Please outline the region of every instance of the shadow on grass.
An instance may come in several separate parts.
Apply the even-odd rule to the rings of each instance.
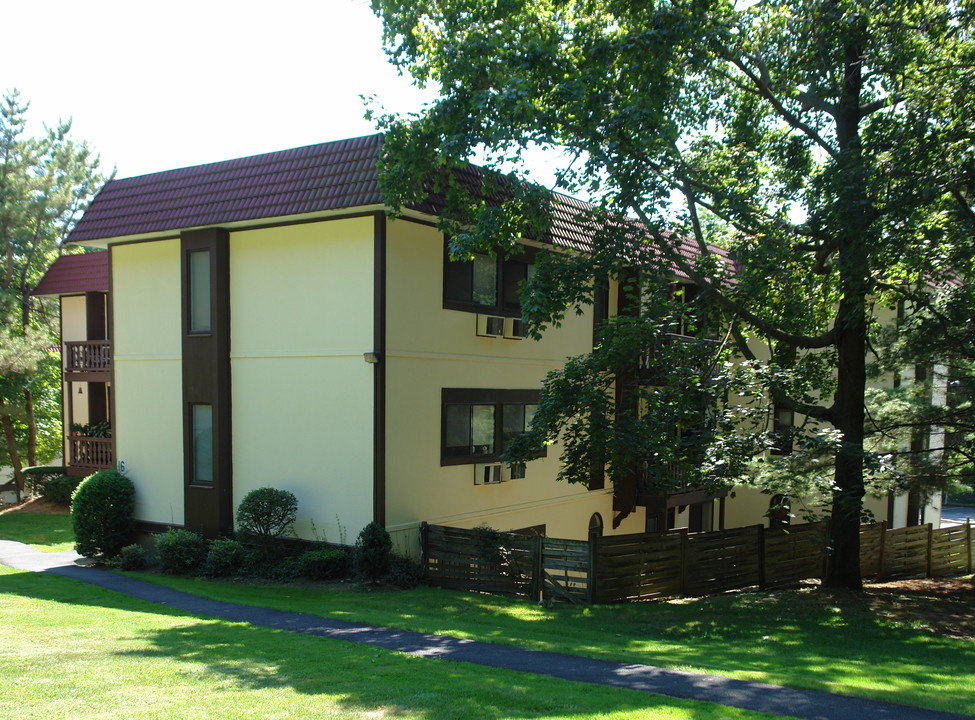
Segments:
[[[698,718],[759,717],[720,706],[686,702],[647,694],[555,680],[522,673],[419,658],[380,649],[218,620],[197,620],[181,611],[132,598],[59,576],[21,572],[4,572],[0,577],[0,591],[34,599],[86,607],[85,618],[99,612],[121,616],[127,638],[99,637],[114,657],[148,663],[156,661],[185,664],[188,677],[200,676],[200,666],[207,683],[188,691],[220,694],[230,690],[291,691],[280,694],[282,709],[294,706],[299,713],[306,703],[292,695],[297,692],[314,705],[335,708],[341,713],[430,718],[487,719],[547,717],[582,718],[604,715],[623,717],[633,714],[652,717],[674,707],[686,707],[686,713],[674,716]],[[59,622],[57,606],[37,610],[55,615],[43,621],[52,624]],[[152,627],[134,613],[153,614]],[[172,624],[160,629],[158,619],[172,617]],[[133,650],[129,638],[137,640],[139,647]]]

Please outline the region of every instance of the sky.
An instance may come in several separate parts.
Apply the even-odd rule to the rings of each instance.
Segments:
[[[273,1],[175,0],[159,3],[107,0],[48,0],[43,4],[20,1],[5,5],[3,14],[5,62],[0,67],[0,90],[18,89],[30,104],[28,132],[40,134],[42,124],[73,118],[72,137],[89,142],[101,156],[106,173],[115,167],[120,178],[374,133],[359,95],[374,95],[388,111],[413,112],[435,96],[435,90],[420,91],[390,64],[382,48],[382,27],[365,0],[277,0]]]

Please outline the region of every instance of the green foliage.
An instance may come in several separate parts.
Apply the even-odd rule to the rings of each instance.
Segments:
[[[149,556],[145,549],[141,545],[134,543],[121,548],[118,554],[113,561],[113,565],[121,570],[132,571],[138,571],[146,569],[149,565]]]
[[[99,172],[99,159],[87,144],[72,139],[70,121],[46,127],[37,138],[25,135],[28,103],[23,103],[17,90],[6,91],[0,104],[0,255],[7,261],[0,263],[0,413],[5,441],[0,449],[0,465],[12,464],[19,483],[21,465],[47,461],[60,450],[60,358],[43,350],[55,342],[58,320],[57,301],[32,298],[30,293],[55,258],[62,252],[61,242],[105,179]]]
[[[358,537],[355,547],[353,559],[353,568],[356,576],[375,583],[389,572],[392,549],[392,542],[387,530],[373,520],[363,528]]]
[[[301,575],[313,580],[325,580],[342,578],[348,575],[350,568],[350,560],[348,552],[339,548],[329,548],[317,550],[310,550],[303,553],[298,560],[301,571]]]
[[[207,556],[207,547],[206,540],[197,533],[184,529],[170,527],[167,531],[156,538],[160,564],[164,572],[174,574],[190,574],[200,569]]]
[[[572,220],[586,237],[586,253],[545,255],[523,293],[522,314],[534,334],[594,302],[594,289],[608,279],[621,286],[632,320],[606,323],[592,357],[578,358],[548,380],[531,436],[535,447],[563,435],[568,441],[563,480],[586,483],[594,465],[604,464],[617,489],[618,522],[636,507],[635,482],[666,495],[687,482],[713,488],[736,479],[773,440],[765,428],[774,402],[804,417],[795,431],[795,458],[789,461],[790,496],[820,486],[831,495],[833,546],[827,584],[860,587],[856,530],[864,491],[902,485],[905,475],[932,476],[932,461],[919,465],[871,440],[890,427],[866,428],[866,360],[881,307],[899,301],[931,309],[930,331],[907,360],[914,364],[974,337],[975,224],[972,125],[973,7],[929,0],[919,2],[741,3],[609,2],[373,0],[392,61],[421,82],[438,82],[442,96],[416,117],[378,117],[387,139],[380,165],[382,191],[394,211],[434,193],[445,200],[440,220],[456,257],[499,246],[504,252],[517,237],[545,239],[551,195],[529,185],[526,158],[542,152],[555,173],[556,189],[588,197]],[[660,287],[677,276],[702,289],[692,302]],[[956,425],[964,452],[956,460],[973,457],[965,429],[975,427],[971,411]],[[702,341],[710,324],[714,343],[660,343],[675,330]],[[475,155],[488,168],[482,175],[459,173]],[[947,288],[960,312],[928,299]],[[668,378],[648,377],[636,368],[661,369]],[[746,366],[742,371],[726,367],[731,353]],[[524,457],[532,449],[523,444],[511,455]],[[608,388],[621,389],[619,405]]]
[[[210,542],[204,566],[206,574],[214,577],[233,575],[239,572],[245,563],[245,549],[241,543],[231,538],[220,538]]]
[[[46,501],[54,504],[63,505],[67,505],[71,503],[73,493],[81,481],[81,477],[61,476],[53,477],[44,481],[40,488],[41,497]]]
[[[297,512],[297,500],[294,494],[289,491],[266,487],[251,490],[238,505],[236,517],[238,530],[243,534],[255,536],[263,540],[278,538],[291,531]]]
[[[86,557],[99,558],[112,558],[126,545],[130,543],[134,530],[132,517],[135,503],[135,488],[130,480],[114,470],[104,470],[89,476],[78,485],[71,498],[71,518],[76,540],[75,550]]]
[[[391,584],[402,589],[407,590],[413,589],[419,586],[424,581],[424,571],[421,565],[409,559],[394,554],[391,558],[388,572],[386,576],[386,581]]]

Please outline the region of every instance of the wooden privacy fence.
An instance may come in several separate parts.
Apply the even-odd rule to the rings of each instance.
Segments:
[[[423,524],[421,528],[422,558],[428,581],[442,587],[556,601],[599,603],[615,603],[655,598],[703,595],[754,586],[773,588],[793,585],[804,579],[823,577],[827,539],[827,523],[794,525],[787,532],[757,526],[705,533],[690,533],[685,529],[663,533],[593,537],[589,542],[503,533],[486,528],[464,529]],[[971,524],[937,530],[930,525],[888,530],[884,522],[861,526],[861,568],[865,577],[890,578],[921,575],[934,577],[972,572],[975,543]]]

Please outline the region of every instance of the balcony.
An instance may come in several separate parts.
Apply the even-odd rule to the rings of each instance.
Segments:
[[[73,435],[68,437],[69,447],[69,467],[91,471],[114,468],[112,453],[112,439],[95,437]]]
[[[726,488],[716,492],[705,490],[690,483],[683,468],[677,462],[670,462],[646,468],[639,482],[637,492],[637,505],[646,507],[648,513],[662,512],[672,507],[698,503],[717,498],[725,497],[728,492]],[[660,494],[660,486],[667,486],[670,491],[667,495]],[[653,475],[662,482],[652,483]]]
[[[65,372],[77,376],[73,379],[81,381],[98,382],[108,381],[112,368],[110,340],[94,340],[79,342],[65,342]]]

